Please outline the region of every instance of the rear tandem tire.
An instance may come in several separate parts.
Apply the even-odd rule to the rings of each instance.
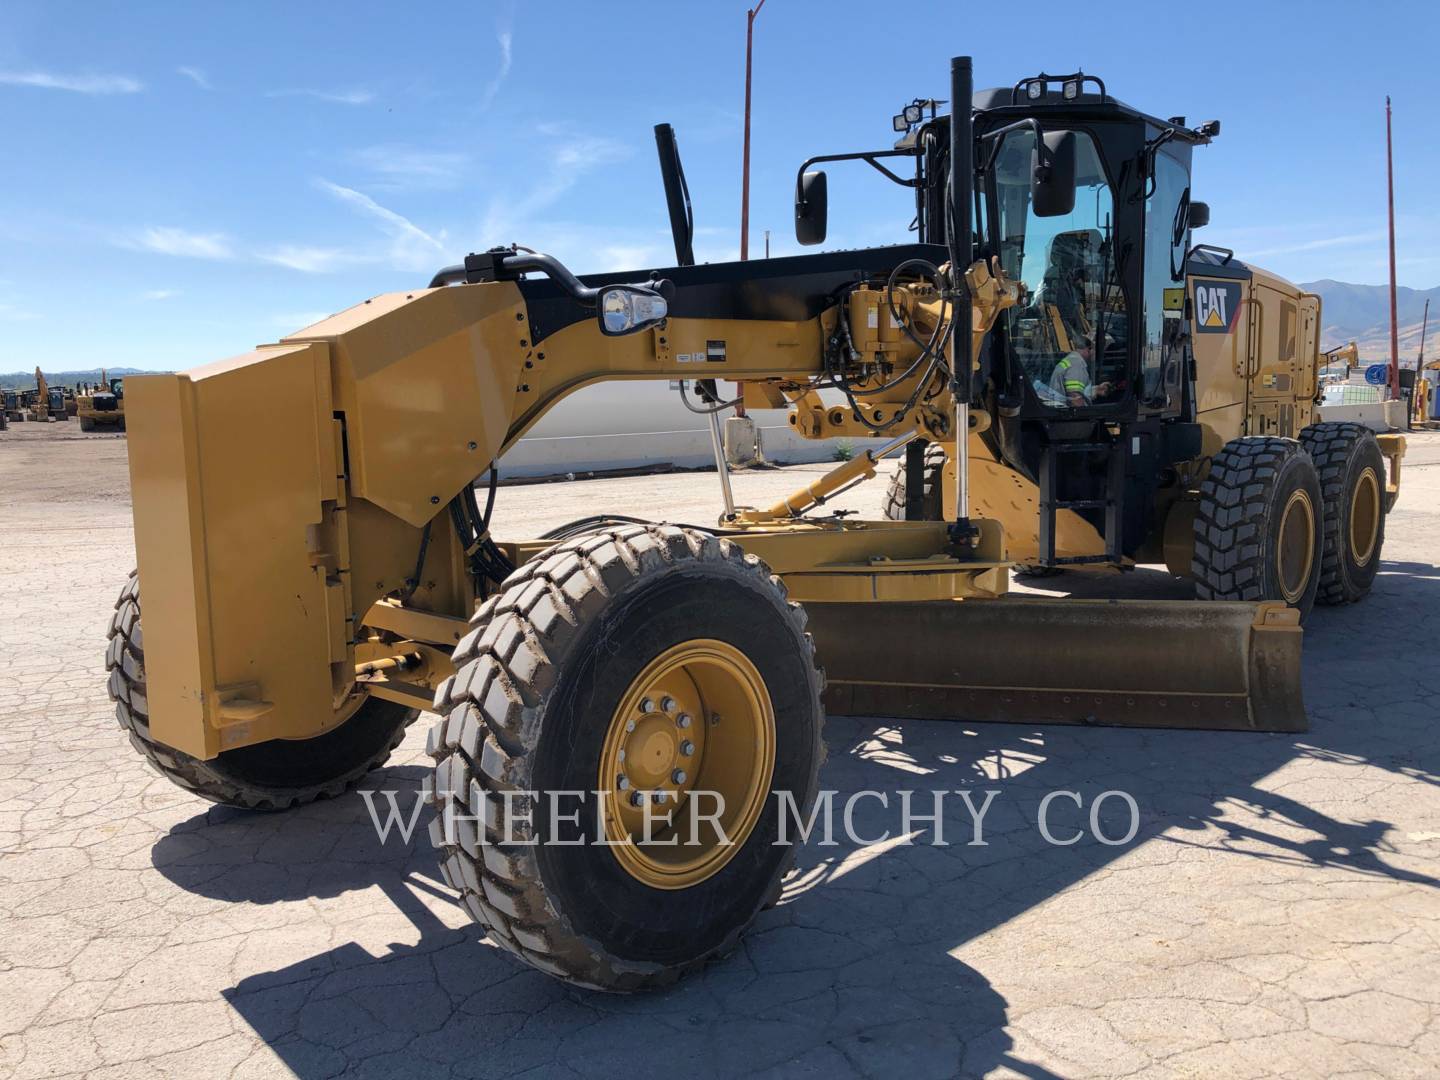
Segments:
[[[1373,431],[1360,424],[1343,422],[1321,422],[1303,429],[1299,438],[1313,459],[1319,475],[1323,505],[1323,550],[1317,603],[1336,606],[1361,600],[1370,590],[1379,566],[1384,539],[1385,517],[1385,463]]]
[[[1281,600],[1300,611],[1303,619],[1313,606],[1320,582],[1324,512],[1318,475],[1308,452],[1295,440],[1257,435],[1230,440],[1214,458],[1207,478],[1203,481],[1194,526],[1193,574],[1198,599],[1258,601]]]
[[[370,697],[343,724],[320,736],[302,740],[276,740],[222,752],[216,759],[202,760],[157,742],[151,738],[137,575],[133,570],[119,597],[110,624],[106,661],[109,693],[116,706],[117,721],[135,749],[156,771],[182,788],[213,802],[250,809],[280,810],[339,795],[385,762],[419,712],[399,704]]]
[[[444,718],[429,734],[435,776],[425,784],[438,812],[429,833],[440,854],[442,875],[496,944],[536,968],[583,987],[624,992],[662,987],[732,949],[763,907],[773,902],[796,853],[796,843],[777,844],[782,791],[789,791],[803,816],[815,798],[821,758],[822,684],[803,612],[762,562],[712,534],[670,526],[626,526],[565,540],[517,570],[476,614],[455,653],[456,674],[437,690],[436,709]],[[743,805],[752,807],[723,858],[712,845],[702,870],[668,878],[654,872],[642,844],[603,846],[627,800],[686,779],[678,764],[690,769],[695,790],[718,790],[739,774]],[[736,658],[732,668],[752,673],[753,711],[690,667],[678,683],[656,684],[668,658],[694,649]],[[677,790],[665,802],[683,817],[696,798]],[[650,690],[675,685],[675,701]],[[555,793],[583,797],[578,809]]]
[[[93,419],[87,416],[83,416],[79,418],[79,424],[81,432],[90,432],[94,431],[96,425]]]

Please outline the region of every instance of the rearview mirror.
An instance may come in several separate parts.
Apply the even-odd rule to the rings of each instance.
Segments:
[[[1063,216],[1072,212],[1075,204],[1076,145],[1073,131],[1055,131],[1042,133],[1043,153],[1039,142],[1032,152],[1031,200],[1033,212],[1039,217]]]
[[[1207,202],[1192,201],[1189,206],[1189,216],[1188,223],[1191,230],[1208,225],[1210,218],[1210,212]]]
[[[803,245],[816,245],[824,242],[827,228],[827,179],[824,170],[803,173],[795,205],[795,230],[797,241]]]

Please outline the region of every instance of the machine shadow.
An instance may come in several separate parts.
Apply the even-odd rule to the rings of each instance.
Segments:
[[[1435,887],[1440,880],[1397,864],[1386,841],[1387,820],[1344,820],[1306,801],[1306,788],[1273,790],[1265,778],[1302,757],[1323,761],[1341,777],[1371,767],[1440,784],[1440,741],[1433,736],[1435,676],[1416,665],[1413,681],[1384,680],[1375,661],[1392,650],[1395,625],[1425,641],[1440,631],[1440,572],[1430,565],[1387,562],[1369,602],[1339,610],[1319,608],[1309,620],[1304,683],[1312,730],[1299,736],[834,718],[829,722],[822,788],[835,791],[833,845],[812,834],[777,907],[765,912],[737,952],[664,994],[628,998],[577,991],[515,963],[458,919],[447,923],[423,827],[408,843],[378,843],[365,804],[354,795],[281,817],[213,809],[179,826],[154,846],[154,864],[167,878],[200,895],[237,903],[268,904],[377,888],[414,925],[416,941],[376,953],[349,939],[327,951],[241,980],[224,997],[298,1077],[320,1077],[363,1066],[389,1076],[449,1069],[460,1075],[562,1070],[674,1075],[679,1060],[700,1076],[819,1070],[840,1075],[908,1071],[971,1076],[1001,1066],[1034,1078],[1054,1074],[1011,1055],[1008,1002],[981,972],[992,965],[1024,984],[1013,957],[987,954],[985,935],[1130,857],[1166,880],[1194,847]],[[1134,840],[1111,847],[1088,834],[1088,808],[1105,791],[1125,791],[1139,807]],[[984,819],[984,846],[972,846],[972,813],[957,795],[944,800],[938,822],[925,820],[934,790],[969,793],[978,808],[987,789],[999,792]],[[1059,838],[1084,833],[1072,846],[1053,846],[1038,829],[1039,803],[1054,790],[1076,791],[1085,810],[1064,799],[1053,804],[1049,824]],[[368,787],[414,790],[424,770],[403,765],[378,772]],[[1123,836],[1131,817],[1122,799],[1111,797],[1096,819],[1106,837]],[[845,805],[859,791],[885,794],[854,799],[850,814],[859,843],[842,834]],[[914,790],[909,834],[897,794]],[[1160,916],[1127,909],[1136,926]],[[1123,943],[1109,962],[1129,964]]]

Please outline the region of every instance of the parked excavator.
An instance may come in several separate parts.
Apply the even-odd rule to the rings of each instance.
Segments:
[[[692,211],[672,129],[655,129],[677,265],[578,278],[556,259],[512,246],[473,254],[418,289],[378,296],[255,351],[186,372],[127,379],[137,566],[111,619],[107,664],[120,727],[158,772],[206,800],[274,811],[343,792],[386,760],[420,710],[435,710],[426,793],[443,877],[496,943],[536,967],[579,985],[622,991],[661,986],[732,948],[793,865],[786,814],[806,815],[816,800],[824,713],[1298,732],[1306,726],[1299,679],[1302,613],[1357,519],[1333,525],[1330,489],[1381,484],[1373,442],[1327,436],[1327,452],[1350,465],[1324,473],[1304,441],[1306,370],[1319,305],[1189,238],[1205,213],[1189,196],[1190,154],[1219,128],[1156,118],[1116,101],[1092,75],[1034,77],[975,96],[968,57],[951,61],[952,116],[918,100],[897,116],[894,147],[811,158],[797,172],[795,223],[802,244],[825,239],[827,162],[864,161],[914,194],[915,243],[747,262],[695,265]],[[606,380],[681,380],[709,412],[724,505],[713,525],[600,514],[535,537],[501,537],[495,519],[496,463],[554,403],[584,386]],[[719,439],[720,380],[738,382],[747,408],[786,408],[801,435],[881,441],[768,508],[735,504]],[[1130,566],[1161,537],[1189,530],[1210,600],[1117,602],[1006,596],[1014,561]],[[856,520],[825,503],[904,449],[907,520]],[[945,448],[940,477],[926,476],[926,444]],[[1337,587],[1364,591],[1367,567]],[[1198,361],[1217,348],[1226,373]],[[938,510],[920,511],[938,481]]]
[[[38,366],[35,370],[36,390],[29,411],[29,419],[37,421],[68,421],[71,415],[70,405],[73,395],[67,398],[67,393],[64,387],[52,387]]]

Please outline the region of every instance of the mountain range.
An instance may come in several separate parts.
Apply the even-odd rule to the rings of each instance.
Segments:
[[[1318,294],[1322,301],[1321,324],[1321,347],[1326,350],[1355,340],[1365,362],[1388,362],[1390,351],[1388,285],[1363,285],[1324,279],[1301,284],[1299,288]],[[1426,301],[1430,299],[1430,318],[1426,341],[1426,360],[1440,357],[1440,341],[1436,340],[1440,324],[1440,287],[1422,290],[1399,286],[1396,297],[1400,361],[1403,366],[1413,366],[1419,350]]]
[[[1363,362],[1381,362],[1390,359],[1388,286],[1359,284],[1323,279],[1300,284],[1299,288],[1318,294],[1322,300],[1321,348],[1326,350],[1356,340]],[[1422,290],[1399,286],[1397,293],[1400,357],[1402,365],[1413,366],[1419,348],[1426,299],[1431,300],[1432,315],[1426,345],[1427,359],[1440,357],[1440,287]],[[46,372],[46,377],[52,384],[69,386],[81,382],[98,382],[100,368],[92,369]],[[29,388],[35,385],[33,370],[0,373],[0,388]],[[119,367],[107,369],[110,377],[139,373],[139,369]]]
[[[43,371],[48,383],[57,386],[73,386],[79,383],[99,383],[102,368],[56,371]],[[0,388],[11,389],[30,389],[37,386],[33,369],[26,371],[0,373]],[[122,367],[106,369],[107,377],[112,378],[141,373],[141,369]]]

